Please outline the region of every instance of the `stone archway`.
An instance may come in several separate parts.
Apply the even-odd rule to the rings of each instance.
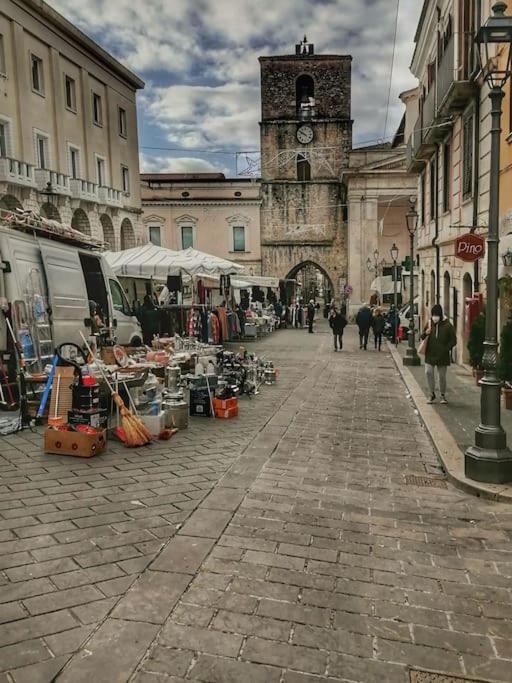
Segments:
[[[324,302],[328,302],[335,298],[336,293],[335,286],[332,279],[324,268],[313,261],[307,260],[294,266],[289,272],[286,278],[288,280],[296,280],[302,285],[301,290],[301,296],[306,300],[312,299],[317,300],[321,299]]]
[[[124,218],[121,224],[120,233],[120,246],[121,250],[124,250],[132,248],[136,246],[135,234],[133,226],[131,222],[128,218]]]
[[[106,245],[108,250],[112,251],[116,251],[116,243],[115,232],[113,224],[111,217],[107,214],[100,214],[100,223],[102,228],[103,236],[103,240]]]
[[[40,206],[40,215],[50,220],[54,220],[62,223],[60,214],[56,206],[48,202]]]
[[[73,214],[71,223],[71,227],[76,230],[83,233],[83,234],[91,236],[91,228],[89,219],[85,211],[81,208],[77,208]]]
[[[13,195],[5,195],[0,198],[0,209],[8,210],[9,211],[13,211],[17,209],[23,209],[21,202]]]

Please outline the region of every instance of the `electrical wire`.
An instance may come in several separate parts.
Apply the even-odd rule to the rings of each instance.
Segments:
[[[394,67],[398,26],[399,11],[400,5],[400,0],[397,0],[394,33],[392,55],[390,73],[388,93],[387,100],[385,120],[384,129],[384,137],[386,136],[389,114],[390,103],[392,86]]]

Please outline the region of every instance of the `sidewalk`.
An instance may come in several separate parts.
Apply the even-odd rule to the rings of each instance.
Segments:
[[[499,485],[483,484],[467,479],[464,474],[464,452],[474,441],[474,431],[480,420],[480,390],[473,377],[466,368],[453,364],[448,371],[448,405],[427,404],[428,395],[423,357],[421,367],[403,367],[403,360],[407,347],[407,343],[400,343],[397,349],[390,347],[393,357],[424,423],[439,453],[449,477],[455,485],[469,492],[498,500],[512,501],[512,485]],[[502,408],[501,420],[510,444],[512,436],[512,412]]]

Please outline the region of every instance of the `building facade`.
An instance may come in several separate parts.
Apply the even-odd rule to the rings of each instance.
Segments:
[[[137,128],[136,92],[145,85],[141,80],[44,2],[40,0],[4,0],[0,6],[0,207],[5,209],[28,208],[49,218],[71,224],[74,228],[105,241],[112,250],[141,244],[142,234]]]
[[[487,88],[482,86],[478,78],[478,62],[474,42],[476,31],[490,11],[489,3],[476,0],[425,0],[415,38],[416,45],[410,71],[418,78],[419,117],[409,138],[408,153],[408,169],[419,174],[418,189],[419,228],[417,233],[419,273],[419,306],[421,319],[425,323],[433,303],[440,303],[457,331],[456,357],[458,362],[466,362],[468,358],[466,345],[469,332],[465,314],[466,301],[485,288],[486,267],[485,260],[467,263],[456,257],[455,238],[470,232],[486,236],[489,202],[490,141],[490,107]]]
[[[222,173],[174,174],[141,174],[144,235],[145,239],[157,245],[176,250],[191,247],[235,262],[245,266],[246,274],[261,275],[260,218],[260,183],[256,180],[234,178],[226,179]]]
[[[348,266],[346,216],[346,201],[340,179],[341,171],[347,167],[352,140],[351,99],[351,56],[316,55],[312,44],[305,40],[298,44],[294,55],[260,57],[262,116],[260,127],[261,141],[261,241],[263,274],[283,278],[294,278],[301,269],[313,264],[329,279],[331,292],[337,292],[339,280],[346,279]]]

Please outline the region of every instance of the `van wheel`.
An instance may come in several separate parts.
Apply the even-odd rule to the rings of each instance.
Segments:
[[[137,347],[143,345],[142,340],[139,336],[136,336],[131,339],[131,346]]]

